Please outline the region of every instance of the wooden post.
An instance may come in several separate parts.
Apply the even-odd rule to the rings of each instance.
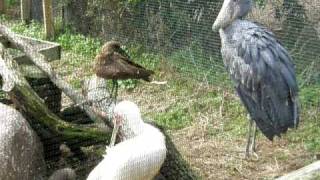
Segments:
[[[43,8],[43,17],[44,21],[45,33],[47,39],[52,38],[54,38],[54,23],[52,13],[52,0],[42,0]]]
[[[31,0],[22,0],[20,1],[21,3],[21,20],[24,21],[22,22],[26,24],[30,23],[31,19]]]
[[[4,14],[5,12],[5,0],[0,0],[0,14]]]

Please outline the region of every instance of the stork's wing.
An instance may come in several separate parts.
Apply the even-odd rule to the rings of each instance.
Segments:
[[[248,28],[243,32],[233,37],[235,44],[235,48],[227,52],[223,52],[225,63],[230,72],[232,78],[236,84],[237,91],[242,101],[252,117],[256,122],[261,131],[271,140],[276,135],[280,136],[280,134],[286,132],[289,127],[296,127],[299,121],[298,112],[298,104],[297,100],[298,92],[294,68],[291,57],[281,44],[277,41],[274,35],[266,29],[258,26]]]

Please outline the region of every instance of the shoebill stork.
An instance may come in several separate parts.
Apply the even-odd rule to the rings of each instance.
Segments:
[[[163,163],[166,157],[166,148],[165,137],[159,129],[151,125],[146,123],[142,120],[139,108],[133,102],[127,101],[122,101],[115,106],[114,111],[114,117],[119,126],[120,142],[113,146],[107,148],[103,159],[90,173],[87,180],[151,180],[158,174]]]
[[[252,0],[224,0],[222,7],[212,27],[214,31],[219,31],[221,39],[221,51],[224,64],[231,77],[237,93],[250,115],[250,120],[248,140],[246,148],[246,158],[250,155],[250,151],[255,152],[255,140],[256,130],[252,130],[257,126],[266,137],[272,141],[275,136],[280,136],[290,128],[296,128],[299,122],[298,89],[293,62],[291,57],[287,51],[276,38],[274,34],[266,28],[255,23],[242,19],[247,15],[251,8],[252,4]]]
[[[114,41],[110,41],[103,45],[101,52],[95,58],[96,62],[95,63],[94,70],[97,76],[106,79],[112,79],[113,85],[111,92],[111,97],[113,96],[114,99],[116,99],[118,86],[117,80],[136,79],[142,79],[146,81],[150,82],[150,77],[153,73],[153,71],[145,69],[145,68],[137,64],[130,60],[130,58],[127,54],[121,47],[119,42]]]

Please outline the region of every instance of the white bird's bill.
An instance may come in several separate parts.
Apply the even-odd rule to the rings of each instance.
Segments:
[[[121,121],[123,121],[120,115],[116,114],[115,114],[113,118],[114,119],[113,124],[114,124],[114,128],[112,132],[111,140],[110,141],[109,148],[113,147],[115,144],[116,139],[119,129],[121,125]]]

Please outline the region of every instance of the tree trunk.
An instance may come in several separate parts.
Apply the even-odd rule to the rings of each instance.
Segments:
[[[5,12],[5,0],[0,0],[0,14],[4,14]]]
[[[22,23],[29,24],[31,20],[31,0],[22,0],[20,1],[21,3],[21,20],[24,22]]]
[[[54,38],[54,23],[52,13],[53,13],[52,8],[52,0],[44,0],[42,1],[43,9],[43,14],[45,33],[46,39]]]

